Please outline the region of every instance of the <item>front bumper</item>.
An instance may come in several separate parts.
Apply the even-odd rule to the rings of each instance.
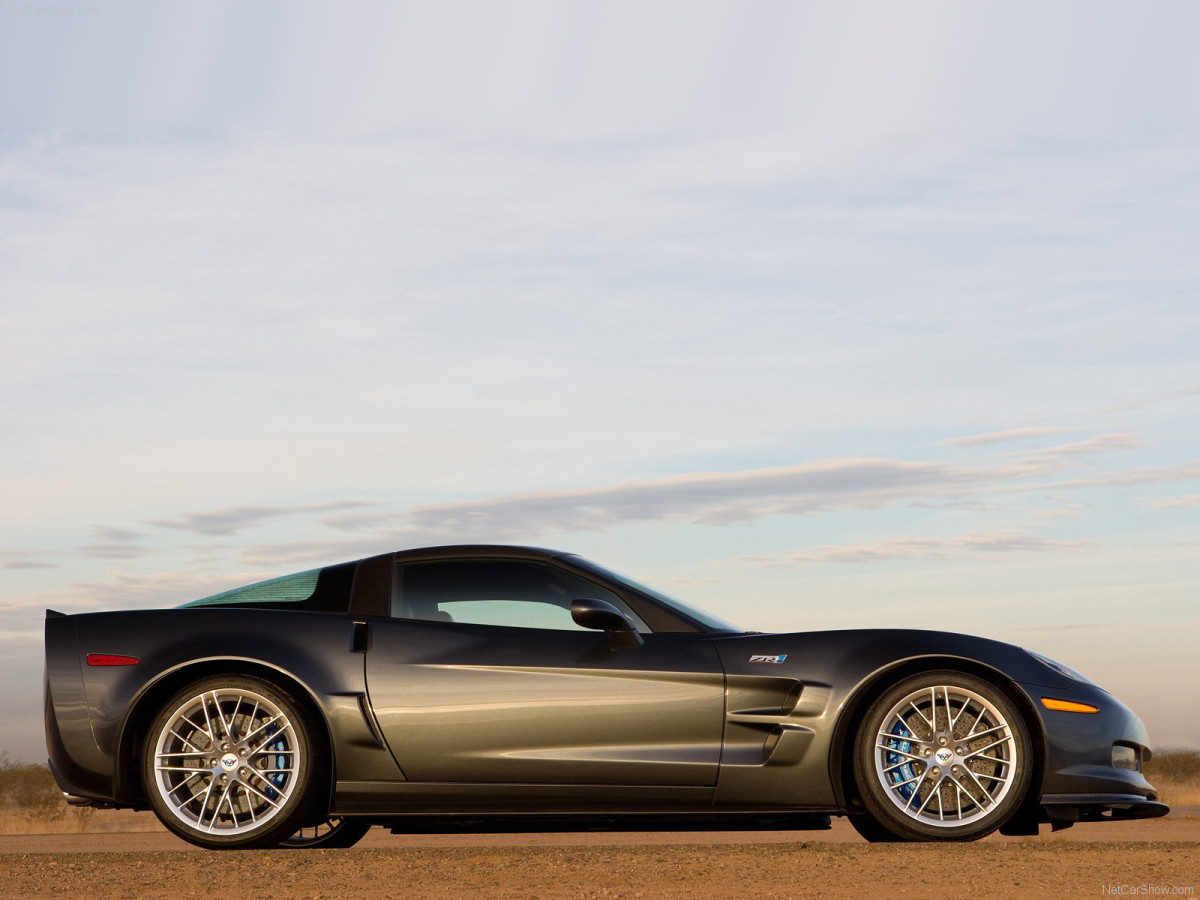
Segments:
[[[1148,734],[1141,720],[1129,709],[1101,688],[1087,683],[1075,682],[1065,688],[1053,688],[1032,684],[1021,684],[1041,719],[1044,744],[1042,793],[1040,799],[1041,819],[1060,826],[1079,821],[1099,821],[1159,817],[1169,812],[1169,807],[1158,801],[1157,791],[1140,772],[1140,765],[1151,758]],[[1097,713],[1066,712],[1046,709],[1041,702],[1044,697],[1083,703],[1099,708]],[[1134,749],[1139,770],[1113,766],[1113,745]]]
[[[1059,794],[1043,794],[1040,801],[1047,820],[1053,823],[1073,823],[1079,821],[1125,820],[1161,817],[1171,811],[1167,805],[1135,795],[1115,794],[1080,794],[1063,793]]]

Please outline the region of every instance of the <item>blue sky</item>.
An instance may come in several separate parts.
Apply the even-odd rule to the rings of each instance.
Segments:
[[[1030,646],[1089,673],[1140,712],[1158,745],[1200,745],[1200,705],[1179,690],[1200,682],[1200,353],[1200,61],[1193,52],[1200,11],[1191,3],[761,3],[101,4],[87,7],[6,6],[0,19],[0,441],[0,672],[7,684],[0,722],[10,754],[41,757],[41,618],[47,606],[67,611],[171,605],[261,578],[402,547],[464,541],[529,543],[582,552],[757,630],[911,625],[974,632]]]

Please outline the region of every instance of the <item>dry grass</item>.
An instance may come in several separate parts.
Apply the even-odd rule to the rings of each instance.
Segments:
[[[100,810],[68,806],[46,765],[15,762],[5,753],[0,753],[0,834],[56,834],[137,831],[157,831],[163,829],[152,814],[146,813],[133,813],[127,810]]]
[[[1170,748],[1155,752],[1153,757],[1145,766],[1145,776],[1159,791],[1161,800],[1171,806],[1200,806],[1200,750],[1189,748]]]

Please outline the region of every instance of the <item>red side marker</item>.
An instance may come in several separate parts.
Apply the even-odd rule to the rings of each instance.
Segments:
[[[122,666],[135,665],[139,663],[139,659],[134,657],[120,655],[91,653],[87,655],[86,659],[88,666]]]

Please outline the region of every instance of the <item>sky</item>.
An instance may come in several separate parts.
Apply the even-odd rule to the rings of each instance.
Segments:
[[[406,547],[472,542],[532,544],[581,553],[757,631],[910,626],[983,634],[1056,657],[1097,680],[1143,716],[1156,747],[1200,744],[1200,352],[1200,7],[1190,2],[762,2],[116,3],[79,6],[7,5],[0,15],[0,621],[0,751],[42,760],[42,620],[47,607],[69,612],[170,606],[260,579]]]

